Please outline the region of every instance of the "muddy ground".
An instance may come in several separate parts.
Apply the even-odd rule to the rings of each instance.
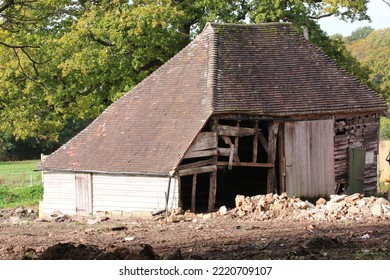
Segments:
[[[45,219],[38,219],[37,208],[0,209],[0,260],[19,259],[241,259],[390,259],[390,218],[373,217],[356,220],[344,220],[322,221],[273,219],[261,221],[248,217],[240,218],[234,215],[200,215],[174,221],[165,219],[161,216],[144,218],[136,217],[122,217],[118,218],[108,217],[88,218],[72,217],[59,215]]]

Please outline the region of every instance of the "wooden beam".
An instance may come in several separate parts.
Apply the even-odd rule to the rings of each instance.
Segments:
[[[217,148],[217,137],[216,132],[202,132],[197,135],[197,136],[194,141],[191,145],[188,150],[188,152],[196,151],[213,149]]]
[[[212,165],[210,166],[206,166],[194,168],[183,170],[179,170],[178,172],[179,176],[186,176],[196,174],[212,172],[216,171],[217,169],[216,165]]]
[[[254,135],[257,131],[256,130],[252,128],[242,127],[236,127],[225,125],[218,125],[217,130],[218,135],[230,136],[237,137],[250,136]]]
[[[274,166],[274,164],[270,163],[262,163],[244,162],[232,162],[232,166],[243,167],[256,167],[273,168]],[[217,164],[217,166],[229,166],[229,162],[218,161]]]
[[[230,150],[232,149],[228,148],[219,148],[218,146],[217,151],[218,156],[229,156],[230,154]]]
[[[192,151],[187,151],[183,158],[183,159],[192,158],[206,157],[211,156],[217,155],[217,151],[216,149],[212,149],[210,150]]]
[[[254,136],[253,141],[253,155],[252,160],[255,164],[257,162],[258,146],[258,141],[259,135],[257,132]],[[258,126],[259,122],[257,119],[255,122],[254,128],[257,130],[258,130]]]
[[[279,175],[280,187],[280,191],[281,193],[286,192],[286,186],[285,182],[286,176],[286,168],[285,153],[284,134],[284,126],[282,123],[279,128],[279,136],[278,134],[279,140],[279,157],[280,161],[279,166]]]
[[[214,163],[213,159],[206,159],[208,160],[204,160],[195,162],[182,165],[179,166],[178,170],[182,170],[194,168],[204,166],[210,165]]]
[[[234,150],[233,157],[234,161],[239,162],[240,162],[240,160],[238,156],[239,141],[239,137],[237,136],[236,135],[234,142]],[[241,120],[237,120],[237,122],[236,127],[239,128],[240,126]]]
[[[259,131],[258,136],[258,138],[260,142],[268,155],[269,152],[268,149],[268,143],[266,139],[263,134]]]
[[[216,198],[217,188],[217,171],[213,171],[215,172],[210,173],[209,193],[208,210],[209,211],[213,211],[215,207]]]
[[[278,122],[273,122],[269,124],[268,143],[268,162],[274,165],[276,159],[277,141],[278,132],[279,124]],[[273,193],[276,188],[276,177],[275,168],[273,167],[268,170],[267,175],[267,193]]]
[[[193,176],[192,187],[191,204],[191,212],[194,213],[195,213],[196,209],[196,192],[197,178],[197,174],[194,174]]]
[[[210,211],[214,210],[216,200],[217,186],[217,169],[215,169],[216,170],[210,173],[209,188],[208,211],[209,210]],[[210,130],[213,132],[217,132],[218,123],[218,119],[215,117],[210,119]],[[218,156],[216,154],[214,157],[213,155],[214,164],[216,164],[218,160]],[[216,136],[216,140],[217,138],[219,136]],[[216,165],[214,165],[215,167],[216,168]]]
[[[179,207],[183,209],[182,193],[182,189],[181,180],[180,176],[178,176],[178,207]]]

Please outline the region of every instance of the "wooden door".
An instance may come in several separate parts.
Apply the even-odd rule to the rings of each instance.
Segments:
[[[92,175],[89,173],[76,173],[75,177],[76,197],[76,213],[79,215],[91,215],[92,213]]]
[[[284,135],[285,151],[285,168],[286,174],[285,181],[287,194],[290,196],[305,196],[312,197],[333,194],[335,186],[334,165],[334,130],[333,119],[328,120],[308,121],[303,121],[289,122],[285,123]]]
[[[364,149],[359,149],[353,148],[355,149],[349,149],[348,172],[348,193],[350,194],[359,193],[363,193],[364,189],[364,183],[365,161],[365,157],[366,153]]]

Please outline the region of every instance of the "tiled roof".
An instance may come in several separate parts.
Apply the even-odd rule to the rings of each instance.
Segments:
[[[110,106],[88,127],[48,157],[41,165],[41,169],[71,170],[166,175],[176,168],[192,141],[213,113],[249,113],[268,116],[287,116],[311,114],[350,112],[377,111],[387,110],[386,104],[378,95],[337,66],[334,61],[292,29],[291,24],[281,23],[255,25],[210,24],[190,44],[128,93]]]
[[[339,68],[335,62],[293,29],[290,23],[279,23],[275,24],[247,25],[213,25],[218,41],[218,59],[217,66],[218,72],[217,89],[214,96],[214,112],[243,112],[274,116],[288,116],[299,114],[350,112],[385,109],[386,106],[381,98],[374,92],[347,73]]]

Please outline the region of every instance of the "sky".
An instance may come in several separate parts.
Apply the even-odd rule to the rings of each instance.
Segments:
[[[352,23],[348,22],[345,22],[334,17],[324,18],[319,20],[318,22],[324,31],[326,31],[328,35],[332,35],[338,33],[344,36],[348,36],[355,30],[360,27],[369,26],[377,30],[378,29],[390,28],[390,7],[381,0],[371,0],[368,5],[368,13],[371,18],[372,22],[366,21],[357,21]]]

